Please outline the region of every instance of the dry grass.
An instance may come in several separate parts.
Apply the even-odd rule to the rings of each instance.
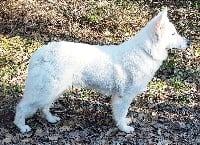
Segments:
[[[102,0],[91,0],[87,1],[79,0],[74,1],[54,0],[2,0],[0,4],[0,97],[0,144],[161,144],[200,144],[200,107],[199,103],[200,89],[200,29],[200,12],[199,14],[200,5],[199,1],[170,1],[166,0],[162,1],[146,1],[114,0],[110,1]],[[127,39],[136,33],[160,10],[162,6],[169,6],[169,16],[181,34],[186,36],[192,40],[192,46],[184,52],[178,52],[170,51],[169,56],[160,70],[150,84],[149,89],[134,101],[131,106],[129,115],[134,120],[135,133],[131,134],[124,134],[116,129],[111,117],[110,98],[97,93],[92,90],[73,90],[64,95],[64,98],[59,99],[52,111],[62,117],[62,121],[58,124],[54,125],[48,124],[47,122],[36,115],[27,121],[35,130],[25,135],[20,134],[12,122],[16,103],[21,98],[27,70],[28,61],[31,55],[38,47],[46,42],[64,40],[76,42],[84,42],[92,44],[117,44]]]

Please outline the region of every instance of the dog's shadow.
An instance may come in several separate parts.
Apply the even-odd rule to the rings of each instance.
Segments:
[[[85,96],[81,96],[80,94],[72,93],[69,95],[64,94],[64,97],[59,98],[54,104],[54,107],[50,110],[55,114],[56,114],[64,120],[69,121],[73,127],[83,128],[87,128],[92,126],[97,128],[100,126],[114,125],[115,124],[110,122],[112,122],[112,114],[110,102],[111,97],[104,97],[104,96],[100,94],[96,95],[92,94],[88,94]]]

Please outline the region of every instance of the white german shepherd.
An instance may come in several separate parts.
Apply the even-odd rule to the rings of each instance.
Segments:
[[[168,49],[174,48],[183,49],[187,48],[190,44],[190,41],[178,34],[173,24],[169,20],[167,16],[167,8],[166,8],[152,19],[138,34],[127,41],[119,45],[105,45],[103,46],[69,42],[52,42],[38,49],[32,56],[30,60],[28,76],[27,77],[25,89],[23,97],[16,109],[16,114],[14,122],[22,133],[30,131],[32,129],[27,125],[25,125],[25,119],[31,116],[39,109],[50,123],[55,123],[60,120],[60,118],[51,114],[49,109],[53,102],[68,89],[70,89],[72,85],[80,87],[96,89],[98,91],[112,96],[112,103],[113,117],[119,129],[127,133],[133,132],[134,128],[128,125],[131,123],[131,119],[126,118],[129,106],[136,96],[144,91],[156,72],[168,55]]]

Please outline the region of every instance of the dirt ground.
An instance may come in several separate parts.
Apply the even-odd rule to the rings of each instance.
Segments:
[[[196,145],[200,144],[200,40],[200,4],[198,0],[194,1],[170,1],[166,0],[162,1],[147,1],[115,0],[111,1],[101,0],[92,0],[88,1],[78,0],[67,1],[63,0],[1,0],[0,5],[0,109],[0,144],[17,145],[43,145],[47,144],[56,145],[74,145],[78,144],[101,145],[119,145],[123,144],[128,145],[152,145],[156,144],[161,145],[174,144],[187,145],[191,144]],[[33,128],[33,131],[22,135],[13,123],[16,105],[22,96],[27,71],[28,61],[32,53],[41,45],[51,41],[56,41],[63,40],[77,42],[83,42],[93,44],[119,44],[138,32],[150,19],[158,13],[162,6],[168,6],[169,10],[169,18],[176,26],[178,31],[192,41],[192,46],[188,49],[182,52],[173,50],[169,52],[169,57],[165,62],[154,78],[150,83],[148,90],[136,98],[131,105],[128,116],[133,120],[132,126],[135,128],[135,132],[131,134],[127,134],[118,130],[115,125],[112,116],[110,101],[111,97],[98,93],[93,90],[77,89],[73,89],[63,95],[51,108],[51,112],[61,117],[62,120],[56,124],[49,124],[45,119],[41,118],[39,112],[26,122]]]

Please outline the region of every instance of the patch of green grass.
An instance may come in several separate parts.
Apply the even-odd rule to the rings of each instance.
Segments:
[[[200,48],[197,48],[197,54],[200,55]]]
[[[180,63],[181,62],[177,59],[169,59],[166,61],[164,61],[163,66],[165,68],[172,69],[176,68],[176,65],[177,67]]]
[[[13,86],[8,85],[10,84],[5,83],[1,83],[2,87],[1,85],[1,91],[4,95],[8,96],[6,95],[12,95],[13,94],[22,92],[23,85],[21,84],[17,84]]]
[[[182,104],[186,104],[190,102],[191,102],[191,98],[190,95],[188,95],[191,90],[191,87],[186,84],[183,79],[180,75],[179,75],[172,77],[172,78],[170,82],[171,87],[172,85],[172,90],[174,94],[174,98],[177,102]]]
[[[163,93],[161,92],[164,92],[167,87],[167,83],[165,81],[161,80],[157,79],[159,80],[154,80],[150,82],[149,87],[150,91],[149,89],[149,97],[153,99],[155,99]]]
[[[179,91],[182,87],[184,85],[182,79],[181,80],[180,76],[176,76],[172,78],[171,81],[172,86],[174,87],[176,91]]]
[[[1,80],[0,85],[1,89],[0,91],[5,95],[11,94],[13,92],[18,91],[16,92],[21,91],[24,81],[30,56],[42,43],[41,42],[37,42],[33,40],[29,39],[25,39],[18,36],[12,37],[11,38],[0,36],[0,74]]]
[[[200,1],[195,1],[194,4],[196,8],[196,9],[200,9]]]
[[[190,89],[183,81],[183,77],[182,79],[180,75],[178,75],[173,77],[172,77],[171,81],[171,85],[174,89],[176,92],[177,93],[185,92],[190,90]]]
[[[192,99],[191,98],[189,95],[180,94],[175,96],[175,101],[179,103],[177,104],[184,104],[185,105],[190,103]]]
[[[169,50],[168,58],[165,62],[164,60],[163,66],[166,70],[166,68],[169,69],[174,69],[181,65],[182,63],[182,61],[180,55],[176,52],[174,51],[176,50],[171,50],[170,52]]]
[[[183,104],[187,104],[191,102],[191,98],[189,94],[190,94],[192,87],[184,81],[184,76],[182,79],[181,75],[177,74],[178,75],[173,77],[169,80],[167,80],[167,81],[156,78],[155,78],[150,82],[149,86],[148,95],[150,99],[155,100],[164,100],[168,98],[170,101],[171,99],[176,103]]]
[[[89,21],[98,23],[100,20],[98,16],[96,15],[88,14],[90,15],[86,15],[86,17]]]

